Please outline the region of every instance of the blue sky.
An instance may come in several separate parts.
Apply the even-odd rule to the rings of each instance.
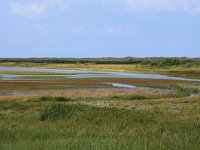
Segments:
[[[167,57],[175,56],[200,57],[200,0],[0,0],[0,57],[111,57],[122,57],[129,56],[140,57],[163,56]]]

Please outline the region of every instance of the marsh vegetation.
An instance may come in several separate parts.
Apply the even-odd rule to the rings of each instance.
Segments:
[[[12,80],[4,80],[0,78],[0,149],[10,150],[33,149],[49,150],[60,149],[133,149],[141,150],[146,149],[154,150],[167,149],[174,150],[178,149],[193,150],[197,150],[200,146],[199,140],[200,136],[200,82],[196,81],[161,79],[117,78],[62,78],[55,77],[64,74],[56,72],[52,73],[48,72],[29,72],[9,71],[1,70],[0,74],[27,75],[31,76],[25,80],[20,80],[16,78]],[[3,66],[10,66],[27,67],[36,67],[68,69],[85,69],[94,71],[98,69],[106,71],[160,73],[169,74],[174,71],[176,75],[186,72],[180,76],[191,78],[200,78],[198,60],[187,61],[182,60],[178,61],[166,60],[159,59],[149,64],[142,63],[136,64],[111,64],[83,63],[67,64],[63,63],[25,62],[8,62],[1,60]],[[193,68],[185,68],[190,64]],[[131,62],[136,60],[127,60]]]

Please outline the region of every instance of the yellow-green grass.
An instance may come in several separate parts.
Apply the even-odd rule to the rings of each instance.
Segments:
[[[113,103],[113,107],[103,108],[88,106],[66,102],[62,103],[58,102],[52,102],[48,103],[44,102],[0,102],[0,149],[12,150],[31,149],[51,150],[58,149],[131,149],[141,150],[145,149],[156,150],[168,149],[173,150],[179,149],[188,150],[188,149],[195,150],[200,147],[199,139],[200,137],[200,98],[192,98],[190,99],[182,98],[180,99],[146,100],[143,101],[137,100],[129,102],[125,105],[131,104],[135,106],[127,110],[125,106],[120,108],[125,103],[118,101],[118,106],[115,107],[116,101],[109,101],[109,103]]]

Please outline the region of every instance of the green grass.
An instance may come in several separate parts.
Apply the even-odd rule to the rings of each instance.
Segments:
[[[200,79],[200,73],[197,69],[197,71],[190,71],[184,70],[186,71],[169,71],[165,73],[168,75],[178,77],[192,78],[196,79]]]
[[[46,107],[40,115],[40,120],[42,121],[49,120],[53,120],[65,118],[68,116],[71,117],[72,115],[71,113],[74,108],[73,106],[72,106],[57,105],[53,106]]]
[[[200,120],[194,118],[195,115],[200,110],[190,110],[190,115],[194,115],[193,117],[185,118],[184,111],[180,114],[176,114],[168,112],[163,112],[156,109],[143,111],[135,110],[130,110],[110,108],[92,108],[90,107],[77,105],[73,106],[62,105],[61,105],[44,106],[46,107],[40,106],[15,111],[15,113],[4,114],[0,116],[0,149],[12,150],[13,149],[17,150],[26,149],[33,150],[37,149],[41,150],[67,149],[128,149],[134,149],[141,150],[145,149],[160,150],[172,150],[181,149],[189,150],[187,149],[195,150],[200,147],[199,139],[200,137]]]
[[[104,99],[119,100],[135,100],[150,99],[154,99],[169,98],[176,98],[189,96],[189,93],[180,91],[176,92],[178,93],[173,94],[157,95],[130,95],[118,96],[114,96],[106,98],[102,98]]]

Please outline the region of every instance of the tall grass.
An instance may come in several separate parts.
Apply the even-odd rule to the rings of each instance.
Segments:
[[[52,120],[61,119],[67,116],[70,117],[71,115],[72,109],[73,111],[73,106],[72,106],[56,105],[54,106],[50,106],[45,108],[43,111],[40,116],[40,120],[44,121],[45,120]]]
[[[200,93],[200,84],[196,83],[192,83],[190,84],[178,84],[179,89],[184,90],[182,91],[187,91],[191,93],[197,93],[195,94]]]
[[[175,114],[153,110],[145,111],[108,108],[92,108],[84,106],[72,106],[57,105],[48,107],[26,111],[23,113],[8,114],[0,117],[0,149],[12,150],[13,149],[17,150],[26,149],[33,150],[37,149],[41,150],[68,149],[126,149],[134,149],[141,150],[145,149],[154,150],[176,150],[183,149],[197,150],[200,146],[199,140],[200,136],[200,121],[190,117],[184,118],[184,114]],[[190,110],[190,113],[195,114],[195,110]],[[41,122],[42,115],[44,117]]]

